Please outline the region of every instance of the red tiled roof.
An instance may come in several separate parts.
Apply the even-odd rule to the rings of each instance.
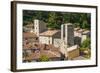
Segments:
[[[37,37],[35,33],[27,32],[23,32],[23,38],[31,38],[34,37],[32,38]]]
[[[47,50],[43,49],[43,44],[42,47],[39,45],[41,48],[38,49],[41,49],[37,52],[34,52],[29,55],[28,57],[24,58],[24,60],[32,60],[39,59],[41,55],[45,55],[49,57],[48,58],[60,57],[60,53],[58,48],[56,48],[52,45],[48,46],[49,49],[45,49]],[[46,46],[46,48],[47,48],[47,47]]]
[[[40,36],[52,36],[56,34],[56,33],[60,31],[61,30],[48,30],[42,33],[40,33]]]

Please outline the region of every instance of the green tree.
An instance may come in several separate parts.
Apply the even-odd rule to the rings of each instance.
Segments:
[[[90,31],[90,27],[91,21],[90,22],[91,16],[91,14],[89,13],[80,13],[66,12],[57,12],[43,11],[37,11],[27,10],[23,10],[23,25],[27,25],[28,23],[32,23],[34,19],[38,19],[43,21],[49,24],[46,25],[50,28],[55,29],[60,29],[60,25],[62,24],[69,23],[73,23],[73,26],[74,24],[76,28],[76,26],[84,29],[89,29]],[[76,22],[78,25],[75,25]]]
[[[41,55],[39,60],[43,62],[48,61],[49,61],[49,60],[48,56],[44,55]]]
[[[53,28],[51,29],[58,28],[57,25],[56,21],[56,17],[57,17],[55,12],[51,12],[49,13],[48,22],[48,26],[47,24],[48,28]]]
[[[90,44],[90,38],[88,38],[82,42],[80,49],[80,53],[82,53],[82,56],[86,58],[86,59],[90,59],[91,55],[91,51]]]
[[[84,48],[89,48],[90,50],[90,45],[91,41],[90,43],[90,38],[88,38],[82,42],[81,47]]]
[[[82,24],[82,28],[84,29],[88,27],[87,26],[88,24],[86,20],[84,20]]]
[[[69,23],[71,19],[71,13],[64,13],[66,12],[62,13],[63,14],[63,18],[61,19],[63,19],[63,23]]]

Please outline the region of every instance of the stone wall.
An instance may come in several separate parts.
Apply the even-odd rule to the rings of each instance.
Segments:
[[[40,33],[46,31],[47,30],[46,23],[42,21],[35,19],[34,22],[34,31],[37,36],[39,36]]]

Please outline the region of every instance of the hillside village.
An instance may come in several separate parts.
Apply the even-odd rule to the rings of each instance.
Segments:
[[[49,61],[55,61],[72,60],[80,60],[85,59],[82,55],[81,57],[80,51],[79,49],[82,42],[86,39],[88,38],[86,37],[90,37],[90,30],[83,29],[76,27],[78,28],[74,28],[73,24],[71,23],[66,23],[61,25],[61,29],[57,30],[58,29],[53,29],[47,28],[46,23],[40,20],[36,19],[35,18],[34,23],[28,24],[24,26],[23,27],[23,62],[32,62]]]

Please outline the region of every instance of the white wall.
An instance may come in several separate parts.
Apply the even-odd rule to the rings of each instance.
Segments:
[[[37,36],[39,36],[39,20],[34,20],[34,31]]]
[[[39,36],[39,42],[43,44],[49,44],[49,37],[41,36]]]
[[[39,36],[39,42],[43,44],[52,44],[52,37],[44,36]]]
[[[12,0],[0,0],[0,73],[12,73],[10,70],[10,1]],[[67,73],[65,72],[70,73],[88,73],[86,72],[95,73],[99,73],[100,71],[100,57],[99,58],[99,67],[86,68],[70,69],[53,70],[41,71],[35,71],[34,73]],[[78,4],[91,5],[99,5],[100,8],[100,1],[99,3],[100,0],[32,0],[35,1],[39,1],[43,2],[43,1],[47,2],[51,2],[64,3]],[[98,35],[99,39],[98,37],[98,43],[100,43],[100,32]],[[34,72],[32,71],[30,72],[24,72],[27,73],[32,73]],[[100,52],[100,48],[99,50],[100,46],[100,45],[97,46],[99,47],[98,50]],[[99,13],[98,17],[99,15],[100,16],[100,9],[99,10],[98,14]],[[100,28],[100,25],[98,25],[98,28]],[[100,18],[99,16],[99,18],[98,20],[100,20]],[[98,24],[100,24],[100,21],[99,22]],[[100,29],[97,30],[100,31]],[[99,57],[100,55],[100,54],[99,52]],[[21,73],[23,73],[22,71]]]
[[[61,38],[54,38],[53,40],[54,42],[53,43],[55,47],[60,47],[61,43]]]

